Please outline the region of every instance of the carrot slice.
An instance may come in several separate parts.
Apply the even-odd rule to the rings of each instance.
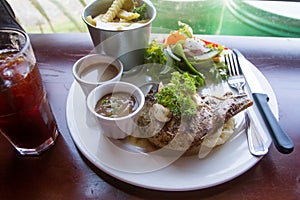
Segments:
[[[187,37],[181,34],[180,31],[177,31],[169,35],[166,41],[167,46],[168,45],[172,45],[175,44],[179,41],[182,40],[186,40]]]

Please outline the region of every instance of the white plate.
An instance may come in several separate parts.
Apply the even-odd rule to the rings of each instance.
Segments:
[[[137,148],[133,151],[125,148],[121,145],[117,145],[102,135],[100,131],[87,111],[85,101],[85,97],[78,84],[74,81],[68,95],[66,113],[68,126],[73,139],[78,148],[84,156],[98,168],[108,174],[118,179],[127,183],[145,188],[166,191],[184,191],[200,189],[211,187],[228,181],[244,173],[256,164],[262,158],[253,156],[249,153],[246,135],[243,130],[236,133],[223,145],[214,149],[205,159],[199,159],[197,155],[193,156],[185,156],[178,158],[181,155],[170,156],[161,156],[161,154],[151,153],[144,153]],[[273,91],[268,82],[257,68],[250,64],[254,72],[258,77],[270,98],[270,102],[271,108],[275,115],[278,116],[278,108],[276,98]],[[149,77],[143,76],[138,72],[132,75],[131,80],[144,82],[149,81]],[[271,140],[265,130],[265,128],[262,124],[260,132],[262,134],[264,141],[269,147]],[[261,120],[258,118],[257,124]]]

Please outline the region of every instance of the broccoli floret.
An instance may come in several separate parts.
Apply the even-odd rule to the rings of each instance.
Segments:
[[[143,4],[139,7],[135,7],[132,12],[135,13],[137,13],[141,16],[133,21],[136,21],[134,22],[143,20],[147,19],[145,15],[147,11],[147,6],[145,3]]]
[[[193,37],[193,29],[187,24],[180,21],[178,21],[178,25],[181,27],[183,27],[178,30],[183,33],[188,37],[191,38]]]
[[[175,115],[185,117],[191,116],[196,113],[196,104],[192,99],[192,94],[193,96],[196,92],[196,87],[194,79],[187,73],[186,72],[182,74],[178,72],[173,72],[172,75],[170,82],[167,86],[163,88],[160,92],[156,94],[157,99],[159,104],[169,108],[171,112]]]
[[[145,59],[145,63],[156,63],[160,64],[165,65],[167,61],[167,59],[165,55],[161,46],[154,40],[150,43],[150,44],[148,48],[146,50]]]

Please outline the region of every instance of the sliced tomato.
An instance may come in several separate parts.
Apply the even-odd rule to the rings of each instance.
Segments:
[[[220,45],[216,43],[213,43],[213,42],[202,39],[199,39],[205,43],[205,45],[212,45],[212,47],[218,48]],[[224,48],[225,50],[229,48]]]

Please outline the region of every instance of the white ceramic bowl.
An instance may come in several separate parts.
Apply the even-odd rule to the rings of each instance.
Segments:
[[[132,84],[125,82],[113,82],[109,83],[106,83],[97,87],[91,91],[87,98],[87,104],[89,111],[97,118],[98,126],[102,129],[101,133],[108,137],[116,139],[120,139],[132,134],[134,130],[137,126],[136,122],[138,115],[143,107],[145,102],[145,98],[142,91],[136,86]],[[106,95],[112,93],[116,92],[123,92],[128,93],[135,96],[138,104],[138,108],[133,112],[126,116],[113,118],[108,117],[98,114],[95,110],[96,105],[99,99]]]
[[[113,57],[105,55],[99,54],[90,54],[88,55],[83,57],[78,60],[73,66],[73,75],[75,79],[80,85],[85,95],[87,96],[90,92],[92,90],[99,85],[103,84],[103,83],[119,81],[122,75],[123,71],[123,64],[117,59]],[[83,78],[83,72],[92,65],[97,66],[100,71],[103,72],[106,68],[114,66],[117,71],[117,72],[113,78],[103,81],[100,80],[100,78],[96,80],[88,79],[91,77]],[[101,76],[101,73],[98,75]]]
[[[137,27],[131,28],[124,30],[109,30],[103,27],[97,27],[90,24],[86,19],[87,16],[95,17],[106,12],[114,0],[97,0],[92,2],[85,7],[82,14],[82,18],[86,25],[90,34],[92,40],[95,48],[98,53],[110,55],[117,58],[121,60],[124,65],[124,71],[130,70],[132,68],[136,66],[144,64],[144,58],[145,50],[148,46],[150,37],[151,29],[151,25],[156,16],[156,10],[151,1],[149,0],[136,0],[147,4],[147,14],[150,19],[148,22],[144,23]]]

